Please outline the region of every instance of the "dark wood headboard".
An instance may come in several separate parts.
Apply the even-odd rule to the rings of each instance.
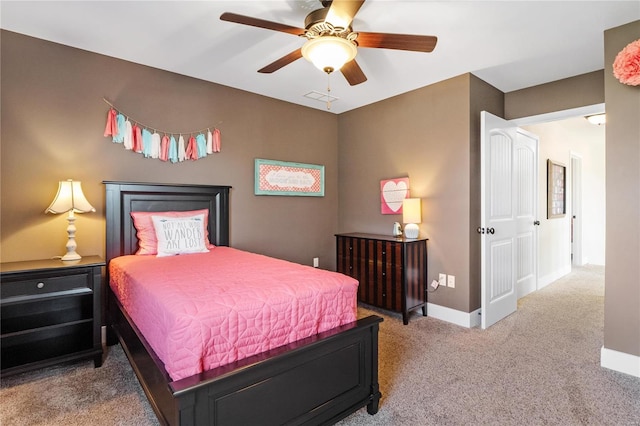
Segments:
[[[229,198],[230,186],[173,184],[143,183],[104,181],[106,189],[106,258],[107,264],[114,257],[136,253],[138,246],[138,241],[130,212],[135,211],[155,212],[168,211],[183,211],[205,209],[210,210],[208,227],[210,242],[215,245],[222,246],[229,246]]]

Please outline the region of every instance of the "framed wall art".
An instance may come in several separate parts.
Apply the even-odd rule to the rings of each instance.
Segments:
[[[566,166],[560,163],[548,159],[547,164],[547,219],[564,217],[566,213]]]
[[[255,159],[255,195],[309,196],[324,196],[324,166],[320,165],[298,163],[261,159]]]
[[[402,177],[404,178],[385,179],[380,181],[380,189],[381,211],[382,214],[402,214],[403,200],[409,197],[409,177]]]

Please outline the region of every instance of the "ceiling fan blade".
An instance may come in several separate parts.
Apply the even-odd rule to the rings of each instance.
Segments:
[[[365,0],[333,0],[327,13],[325,21],[330,23],[335,27],[349,28],[355,16],[363,4]]]
[[[374,33],[370,32],[358,32],[358,36],[356,40],[359,47],[372,48],[379,48],[426,52],[430,52],[434,50],[437,42],[437,37],[433,36],[414,35],[402,34]]]
[[[355,59],[342,66],[340,70],[350,85],[353,86],[365,82],[367,78],[360,67]]]
[[[272,73],[302,57],[301,49],[298,49],[280,58],[268,65],[257,71],[260,73]]]
[[[225,12],[220,16],[220,20],[236,23],[272,30],[292,34],[298,36],[304,34],[305,30],[303,29],[279,23],[241,15]]]

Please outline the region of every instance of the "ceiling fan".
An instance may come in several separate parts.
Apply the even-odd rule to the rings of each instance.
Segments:
[[[329,73],[339,69],[351,86],[365,82],[367,78],[356,61],[357,47],[393,49],[422,52],[432,52],[436,45],[437,37],[431,36],[366,32],[355,32],[351,27],[351,23],[365,0],[321,0],[323,8],[313,11],[306,16],[304,29],[266,20],[225,12],[219,17],[222,20],[286,33],[307,38],[304,45],[259,70],[260,73],[272,73],[302,57],[307,59],[324,72]]]

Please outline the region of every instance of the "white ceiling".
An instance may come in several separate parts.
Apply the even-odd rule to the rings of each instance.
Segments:
[[[472,73],[502,91],[507,92],[597,70],[603,69],[603,32],[607,29],[640,19],[640,1],[419,1],[367,0],[351,25],[355,31],[437,35],[438,43],[433,53],[426,53],[360,48],[356,59],[368,78],[364,84],[349,86],[341,74],[335,73],[329,78],[302,58],[272,74],[259,74],[257,70],[301,46],[305,39],[283,33],[221,21],[218,17],[224,12],[231,12],[303,28],[306,14],[322,6],[318,0],[204,1],[2,1],[0,5],[0,26],[4,29],[111,56],[326,111],[325,103],[303,97],[311,91],[326,93],[329,82],[332,96],[339,98],[331,105],[331,112],[340,113],[468,72]]]

